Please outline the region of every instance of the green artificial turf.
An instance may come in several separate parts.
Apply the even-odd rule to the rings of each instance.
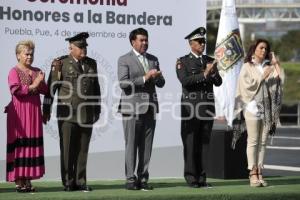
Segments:
[[[14,190],[14,184],[8,183],[0,183],[0,199],[11,200],[17,199],[21,200],[51,199],[55,200],[66,199],[73,200],[77,199],[122,200],[139,200],[144,199],[167,200],[188,200],[197,199],[206,200],[210,199],[225,200],[261,200],[292,200],[300,199],[300,177],[296,176],[297,177],[270,177],[266,179],[270,183],[270,187],[252,188],[249,185],[248,180],[229,180],[209,179],[209,182],[214,186],[209,189],[200,188],[196,189],[187,187],[183,179],[159,179],[151,180],[150,184],[154,186],[154,191],[129,191],[124,189],[124,181],[119,180],[113,181],[89,181],[89,185],[95,190],[91,192],[86,193],[78,191],[74,192],[66,192],[62,191],[62,187],[60,182],[51,182],[47,181],[41,182],[37,181],[33,183],[38,190],[38,192],[32,194],[28,193],[16,193]]]

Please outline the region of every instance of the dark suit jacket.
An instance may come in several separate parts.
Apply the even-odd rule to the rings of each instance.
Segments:
[[[163,87],[165,83],[164,77],[162,75],[154,79],[150,79],[144,83],[143,77],[145,74],[143,67],[135,53],[131,51],[126,54],[120,57],[118,61],[118,77],[120,85],[122,92],[119,107],[119,111],[123,114],[141,114],[146,113],[150,104],[152,104],[155,111],[158,112],[158,104],[156,91],[155,86],[159,87]],[[148,61],[149,66],[149,70],[154,69],[160,70],[159,65],[158,58],[150,54],[146,53],[146,57]]]

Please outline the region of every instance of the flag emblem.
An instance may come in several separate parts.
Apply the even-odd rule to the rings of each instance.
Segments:
[[[215,55],[218,60],[219,60],[218,65],[218,69],[226,71],[236,64],[236,62],[240,60],[244,55],[241,38],[238,29],[236,29],[231,32],[227,37],[216,46]]]

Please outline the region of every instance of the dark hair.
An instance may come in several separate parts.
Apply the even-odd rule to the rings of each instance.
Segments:
[[[148,37],[148,33],[146,29],[142,28],[139,28],[132,30],[129,35],[129,39],[131,44],[132,44],[132,41],[136,39],[137,35],[143,35]]]
[[[269,58],[270,48],[271,50],[270,44],[267,40],[263,39],[257,39],[254,44],[252,44],[249,48],[248,52],[244,60],[244,64],[245,63],[249,62],[252,63],[252,55],[253,55],[255,51],[257,46],[261,43],[265,43],[267,45],[266,52],[267,50],[265,59],[271,59]]]

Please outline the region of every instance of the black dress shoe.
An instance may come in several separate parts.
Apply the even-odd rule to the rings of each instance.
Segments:
[[[93,190],[92,189],[90,186],[84,185],[79,185],[81,186],[77,186],[76,189],[76,190],[85,192],[89,192]]]
[[[127,182],[125,185],[125,189],[130,190],[139,190],[139,189],[136,184],[135,182]]]
[[[189,183],[188,186],[192,188],[199,188],[200,187],[199,183],[195,182],[191,183]]]
[[[206,182],[200,182],[199,185],[199,187],[204,188],[212,188],[212,185]]]
[[[139,189],[146,191],[155,189],[150,185],[149,186],[147,182],[141,182],[139,187],[141,188]]]
[[[71,191],[75,191],[75,188],[72,186],[65,186],[64,189],[64,191],[69,192]]]

